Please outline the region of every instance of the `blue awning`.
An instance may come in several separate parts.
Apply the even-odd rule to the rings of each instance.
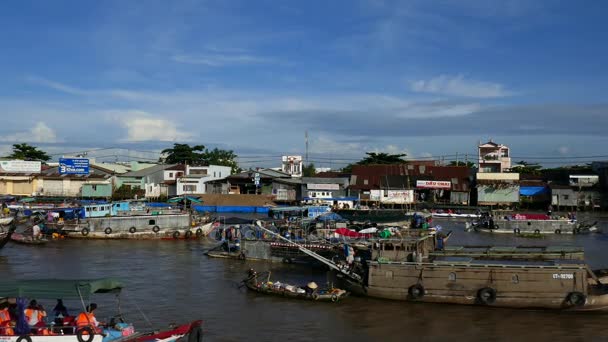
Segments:
[[[548,193],[548,188],[543,186],[521,186],[520,189],[520,195],[525,196],[535,196],[544,194]]]

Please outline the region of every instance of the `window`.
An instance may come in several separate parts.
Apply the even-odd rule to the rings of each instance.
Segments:
[[[365,184],[363,185],[368,185],[368,179],[364,179],[363,183]]]
[[[514,274],[516,275],[512,275],[512,283],[514,284],[518,284],[519,282],[519,280],[518,275]]]
[[[89,208],[88,206],[86,209],[87,212],[90,212],[91,210],[90,206]]]
[[[213,177],[216,177],[216,172],[214,171],[213,173]]]
[[[97,185],[92,185],[92,189],[93,191],[97,191]]]
[[[563,199],[566,200],[570,199],[569,198],[569,195],[563,195]]]
[[[448,277],[448,280],[451,281],[456,281],[456,274],[455,272],[451,272]]]
[[[96,212],[97,210],[98,212],[97,208],[98,207],[94,207],[93,206],[92,211]]]
[[[222,177],[221,172],[220,170],[219,174],[219,178],[221,178]]]
[[[155,220],[149,220],[149,225],[155,225],[155,223],[156,225]]]
[[[169,174],[169,178],[173,178],[173,174],[171,171]]]
[[[183,185],[183,191],[186,192],[192,192],[196,191],[196,185]]]

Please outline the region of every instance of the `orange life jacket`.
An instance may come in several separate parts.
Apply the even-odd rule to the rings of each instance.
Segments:
[[[4,309],[0,310],[0,324],[1,324],[5,322],[10,322],[10,315],[8,309]]]
[[[11,327],[7,325],[6,327],[0,327],[0,335],[10,336],[14,336],[14,329]]]
[[[24,312],[26,319],[28,323],[29,324],[35,312],[37,315],[37,320],[38,322],[43,321],[43,319],[46,315],[46,314],[43,310],[33,309],[25,309]]]
[[[96,321],[95,317],[93,313],[87,313],[83,312],[78,315],[78,316],[76,320],[76,324],[78,327],[85,326],[94,326]]]

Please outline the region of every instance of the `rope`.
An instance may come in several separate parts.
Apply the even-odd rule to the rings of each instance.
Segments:
[[[141,309],[137,303],[136,301],[132,301],[134,305],[139,312],[142,316],[146,322],[150,327],[151,328],[153,328],[153,326],[151,322],[145,314]],[[128,295],[124,295],[129,298],[129,300],[131,299]]]

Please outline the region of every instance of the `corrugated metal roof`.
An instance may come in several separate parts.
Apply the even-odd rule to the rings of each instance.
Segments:
[[[310,177],[301,177],[302,183],[309,184],[307,183],[324,184],[343,184],[348,183],[349,179],[349,178],[345,177],[335,178]]]
[[[166,169],[175,166],[175,164],[169,165],[159,164],[161,165],[157,165],[140,170],[136,171],[132,171],[121,175],[118,177],[144,177]]]

